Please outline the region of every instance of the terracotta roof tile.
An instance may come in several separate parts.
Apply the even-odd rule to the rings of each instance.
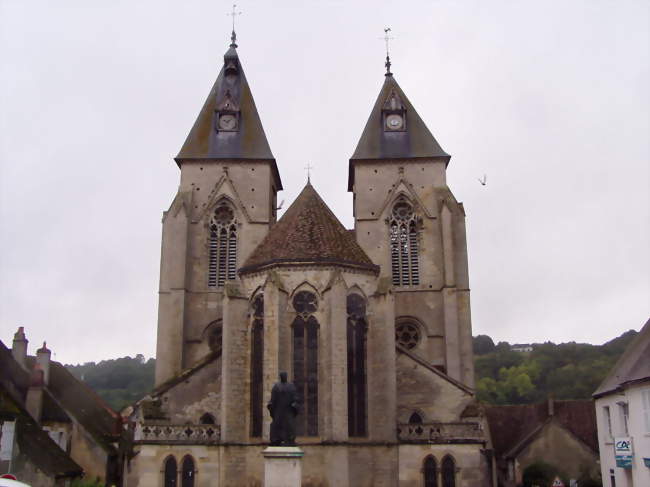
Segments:
[[[239,272],[244,273],[250,272],[273,265],[300,264],[321,265],[332,264],[363,269],[378,273],[379,269],[370,259],[356,241],[353,235],[344,227],[310,184],[308,183],[282,217],[271,229],[265,238],[249,257]]]

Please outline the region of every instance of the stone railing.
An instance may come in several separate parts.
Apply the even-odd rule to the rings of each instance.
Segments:
[[[164,444],[216,444],[220,443],[221,431],[220,425],[204,424],[191,424],[179,425],[145,422],[147,423],[137,423],[135,428],[134,439],[135,443]]]
[[[471,443],[482,442],[486,440],[481,424],[476,422],[462,422],[444,423],[436,422],[438,423],[404,424],[398,424],[397,430],[399,440],[403,442],[424,443]]]

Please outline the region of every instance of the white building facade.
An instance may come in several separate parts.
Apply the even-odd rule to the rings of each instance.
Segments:
[[[597,420],[599,446],[602,478],[604,487],[641,487],[650,486],[650,319],[644,326],[639,334],[626,350],[605,380],[594,394]]]

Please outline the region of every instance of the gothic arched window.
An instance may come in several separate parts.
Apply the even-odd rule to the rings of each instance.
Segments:
[[[364,298],[358,294],[350,294],[347,298],[347,368],[348,390],[348,430],[349,436],[365,436],[367,432],[366,425],[367,409],[366,386],[367,382],[366,373],[366,334],[367,330],[366,315],[366,304]]]
[[[424,461],[423,469],[424,477],[424,487],[438,487],[437,476],[437,467],[435,458],[429,454]]]
[[[182,464],[181,487],[194,487],[195,470],[195,466],[193,458],[189,455],[186,455],[183,459]]]
[[[263,411],[263,381],[264,327],[264,298],[261,293],[254,298],[252,305],[252,310],[253,318],[251,332],[251,365],[250,369],[251,373],[250,409],[251,419],[251,436],[256,437],[262,437]]]
[[[296,435],[314,436],[318,435],[318,333],[319,323],[313,315],[318,306],[317,298],[313,293],[306,291],[299,291],[294,297],[292,303],[297,315],[292,324],[293,344],[293,378],[302,407],[302,414],[297,417]]]
[[[235,279],[236,275],[237,257],[237,227],[233,210],[230,204],[225,201],[221,201],[216,207],[210,221],[208,284],[209,287],[222,287],[225,283],[225,281]]]
[[[164,487],[177,487],[177,462],[173,456],[169,456],[165,459],[164,466]]]
[[[208,425],[214,425],[215,423],[215,419],[213,415],[209,413],[206,413],[201,416],[200,420],[200,424]]]
[[[413,412],[410,417],[409,420],[409,424],[421,424],[423,423],[422,418],[418,412]]]
[[[442,476],[442,487],[456,487],[455,477],[456,473],[456,468],[454,459],[449,455],[448,455],[443,458],[441,466]]]
[[[394,205],[389,219],[392,283],[396,286],[419,284],[419,256],[418,233],[418,220],[412,206],[405,198],[401,197]]]

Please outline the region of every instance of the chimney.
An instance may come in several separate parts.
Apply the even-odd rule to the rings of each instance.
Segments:
[[[554,416],[554,399],[553,395],[549,395],[548,400],[548,416],[550,417]]]
[[[30,378],[30,383],[25,402],[25,407],[31,416],[40,424],[42,418],[44,386],[44,374],[42,369],[38,363],[36,363],[32,371]]]
[[[15,361],[18,362],[24,369],[26,366],[26,361],[28,340],[26,339],[23,326],[20,326],[15,334],[13,339],[12,350],[12,355]]]
[[[43,375],[43,380],[45,386],[49,385],[50,371],[50,358],[51,354],[50,350],[46,346],[46,342],[44,342],[42,348],[37,350],[36,362],[40,367],[42,371]]]

